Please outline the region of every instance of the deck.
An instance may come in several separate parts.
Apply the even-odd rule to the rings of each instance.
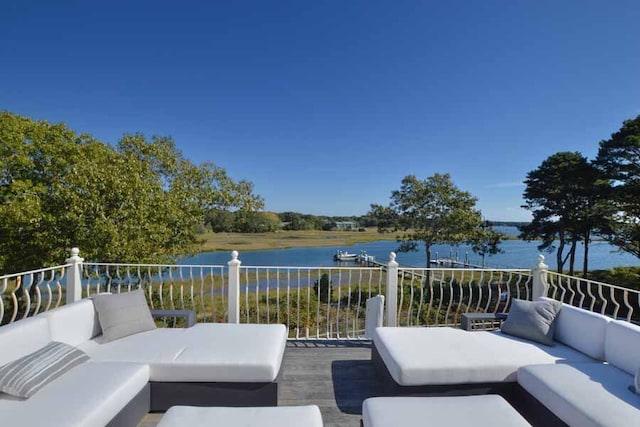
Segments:
[[[283,363],[283,375],[280,382],[279,406],[316,404],[320,407],[325,427],[360,427],[362,404],[364,399],[377,395],[378,385],[370,358],[370,344],[366,342],[304,341],[290,341],[287,346]],[[148,414],[138,427],[155,427],[162,414]]]

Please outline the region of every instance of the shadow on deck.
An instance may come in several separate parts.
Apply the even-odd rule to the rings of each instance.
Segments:
[[[377,395],[379,389],[373,366],[370,360],[370,342],[324,341],[289,341],[285,352],[279,389],[279,406],[318,405],[322,414],[325,427],[360,427],[362,403],[366,398]],[[148,414],[138,427],[154,427],[159,421],[162,414]]]

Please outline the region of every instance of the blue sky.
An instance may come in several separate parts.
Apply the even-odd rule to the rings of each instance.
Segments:
[[[113,144],[126,131],[172,136],[184,154],[195,162],[210,161],[226,169],[234,179],[250,179],[270,210],[335,215],[365,214],[371,203],[387,204],[391,193],[409,173],[425,178],[437,172],[449,172],[457,186],[474,194],[485,217],[495,220],[527,220],[530,215],[521,209],[524,175],[557,151],[579,151],[593,158],[599,142],[621,127],[622,121],[640,114],[640,2],[635,0],[605,1],[301,1],[239,1],[219,2],[161,1],[135,2],[38,1],[6,2],[0,14],[0,108],[38,119],[59,122]]]

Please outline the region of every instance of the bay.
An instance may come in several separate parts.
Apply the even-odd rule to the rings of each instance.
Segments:
[[[297,248],[240,252],[239,257],[243,266],[327,267],[340,265],[332,260],[337,249],[355,253],[365,250],[368,255],[374,256],[377,261],[385,263],[389,261],[389,253],[397,251],[398,243],[394,241],[374,241],[346,247],[329,247]],[[502,243],[501,247],[504,253],[485,258],[485,266],[495,268],[532,268],[536,263],[537,257],[540,252],[536,246],[540,243],[517,240],[509,240]],[[604,241],[591,242],[589,257],[589,270],[606,269],[618,266],[640,266],[640,259],[629,254],[617,252],[615,247]],[[481,258],[472,252],[471,247],[464,245],[453,247],[446,245],[435,245],[432,249],[432,257],[447,258],[456,258],[462,262],[467,255],[471,264],[481,264]],[[178,263],[192,265],[225,265],[232,258],[229,251],[202,252],[194,256],[181,258]],[[396,260],[403,266],[424,267],[426,263],[424,245],[420,245],[418,252],[398,253]],[[575,268],[581,271],[583,246],[578,244]],[[556,269],[555,254],[543,253],[546,258],[545,262],[552,269]]]

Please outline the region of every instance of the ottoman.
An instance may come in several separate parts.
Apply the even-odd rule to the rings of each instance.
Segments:
[[[366,399],[363,404],[363,427],[415,427],[436,426],[459,427],[507,427],[530,426],[524,418],[501,397],[497,395],[474,395],[476,396],[432,397],[383,397]]]
[[[262,427],[323,427],[322,417],[318,407],[314,405],[309,406],[255,407],[205,407],[175,406],[170,408],[161,419],[157,427],[201,427],[210,426],[243,427],[251,426]]]

